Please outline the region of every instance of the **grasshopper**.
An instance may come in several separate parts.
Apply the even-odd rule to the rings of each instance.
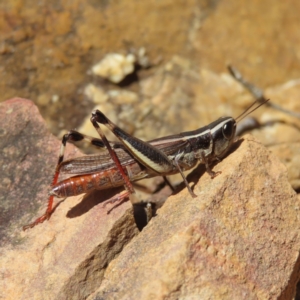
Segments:
[[[235,119],[231,117],[222,117],[208,125],[195,130],[164,137],[145,142],[127,133],[111,121],[101,112],[97,110],[92,113],[91,121],[101,138],[92,138],[74,130],[70,131],[62,137],[62,143],[48,202],[48,206],[45,213],[33,222],[24,226],[23,231],[49,219],[60,202],[53,206],[54,197],[63,198],[89,192],[96,189],[101,190],[124,185],[125,191],[121,198],[125,198],[135,192],[132,183],[141,179],[162,176],[166,179],[167,175],[180,173],[187,188],[192,197],[197,197],[189,185],[183,172],[191,169],[199,163],[204,164],[209,175],[213,178],[222,172],[214,172],[210,167],[212,162],[221,160],[227,154],[235,140],[236,123],[270,100],[256,101]],[[64,152],[67,142],[75,142],[86,140],[100,148],[106,148],[105,152],[98,155],[88,155],[64,161]],[[109,142],[98,124],[108,127],[119,140],[119,142]],[[71,174],[75,175],[59,182],[57,181],[60,173]],[[112,202],[121,197],[110,198]]]

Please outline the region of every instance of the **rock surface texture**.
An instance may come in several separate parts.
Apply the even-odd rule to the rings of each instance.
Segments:
[[[60,294],[66,294],[68,299],[85,299],[98,285],[109,262],[138,231],[135,225],[132,215],[127,216],[127,211],[130,206],[129,202],[115,209],[108,216],[106,207],[93,207],[106,198],[110,197],[109,192],[92,193],[83,199],[83,196],[69,198],[57,208],[50,220],[25,232],[22,231],[22,226],[32,221],[44,213],[47,206],[48,193],[50,186],[61,142],[48,132],[45,123],[40,115],[36,106],[29,100],[15,98],[0,104],[1,126],[3,134],[1,140],[5,155],[1,165],[5,170],[1,174],[1,190],[5,191],[1,212],[1,253],[0,262],[2,279],[0,281],[0,299],[54,299]],[[68,144],[66,158],[80,155],[74,146]],[[3,182],[6,177],[11,179],[10,185],[6,186]]]
[[[104,280],[99,289],[90,299],[268,299],[292,299],[299,274],[299,249],[300,243],[299,200],[288,182],[285,167],[265,148],[251,136],[247,136],[240,144],[238,148],[213,169],[222,170],[222,174],[212,180],[205,173],[196,185],[194,190],[199,197],[192,199],[186,189],[168,199],[157,215],[137,238],[128,245],[121,254],[107,269]],[[199,173],[190,179],[198,181]]]
[[[100,202],[109,197],[109,192],[94,193],[86,197],[70,197],[60,205],[49,221],[25,232],[21,232],[21,225],[40,215],[46,207],[47,186],[51,181],[52,172],[45,161],[54,169],[60,142],[48,133],[36,107],[30,101],[17,98],[5,102],[0,105],[2,140],[6,142],[5,170],[3,174],[12,179],[7,189],[6,199],[10,199],[10,205],[19,209],[6,210],[5,220],[6,228],[2,225],[0,297],[4,299],[241,299],[292,299],[299,276],[300,222],[299,216],[300,200],[289,183],[286,169],[275,156],[250,135],[236,142],[231,152],[223,161],[214,166],[215,171],[223,172],[212,180],[200,165],[187,177],[198,197],[193,199],[183,185],[174,193],[140,233],[135,225],[130,202],[117,207],[108,215]],[[17,161],[29,167],[16,173],[16,149],[24,155]],[[37,179],[43,179],[48,178],[38,193],[34,187]],[[20,190],[18,173],[28,179]],[[71,145],[67,156],[80,155]],[[21,197],[15,196],[22,190]]]

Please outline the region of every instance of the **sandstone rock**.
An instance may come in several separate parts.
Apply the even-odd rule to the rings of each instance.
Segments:
[[[3,194],[1,222],[2,238],[0,263],[1,267],[0,296],[4,299],[161,299],[199,299],[290,299],[294,293],[299,274],[300,224],[298,216],[300,200],[288,183],[286,169],[273,155],[251,136],[236,144],[232,152],[221,162],[214,167],[215,171],[221,170],[222,174],[212,180],[204,171],[203,167],[197,168],[188,178],[198,198],[192,199],[184,186],[166,201],[165,205],[157,210],[157,214],[139,235],[134,220],[130,203],[123,204],[107,215],[107,209],[100,203],[116,191],[93,193],[87,196],[71,197],[60,205],[50,220],[24,233],[20,226],[43,213],[46,206],[47,190],[57,158],[60,142],[49,134],[35,106],[30,101],[17,98],[5,102],[0,105],[2,135],[1,146],[5,155],[2,164],[5,168],[2,174]],[[67,156],[81,155],[70,144]]]
[[[299,274],[299,253],[300,241],[299,200],[288,182],[286,170],[280,161],[251,136],[247,136],[237,149],[214,168],[223,172],[213,180],[205,173],[199,181],[199,173],[195,172],[190,179],[197,183],[194,190],[199,197],[192,199],[186,189],[168,199],[165,204],[138,237],[128,245],[117,259],[110,264],[105,274],[105,279],[101,284],[98,291],[87,299],[292,299]]]
[[[49,133],[42,118],[37,109],[31,101],[19,98],[15,98],[0,104],[1,126],[1,165],[4,171],[1,175],[1,250],[0,264],[1,268],[0,299],[54,299],[59,294],[75,294],[80,298],[84,298],[96,289],[110,260],[114,258],[128,241],[138,232],[132,214],[127,211],[131,204],[126,203],[116,208],[108,216],[107,209],[101,205],[95,206],[113,193],[93,193],[84,198],[80,196],[67,198],[57,209],[50,220],[23,233],[22,226],[38,217],[45,211],[47,204],[47,194],[52,178],[61,142]],[[68,145],[66,157],[72,157],[80,154],[73,145]]]
[[[287,168],[289,181],[294,189],[295,190],[299,192],[300,190],[300,142],[294,141],[296,142],[290,143],[286,143],[274,145],[269,147],[270,150],[280,159],[282,163],[284,163]]]

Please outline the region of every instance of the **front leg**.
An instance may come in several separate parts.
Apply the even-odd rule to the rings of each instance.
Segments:
[[[221,171],[215,172],[212,170],[211,169],[209,165],[209,160],[205,156],[204,152],[201,152],[201,157],[202,161],[205,165],[207,173],[211,176],[211,179],[215,178],[218,175],[222,173]]]
[[[193,198],[196,198],[197,196],[192,190],[189,184],[188,183],[186,178],[183,172],[182,167],[184,168],[186,167],[190,168],[190,166],[182,161],[180,161],[181,157],[182,157],[183,153],[179,153],[179,154],[175,156],[174,161],[174,165],[175,165],[177,169],[180,173],[187,188],[190,194]]]

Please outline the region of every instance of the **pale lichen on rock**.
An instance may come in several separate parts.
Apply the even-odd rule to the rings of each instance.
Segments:
[[[94,75],[100,76],[114,83],[118,83],[122,81],[126,76],[134,71],[136,59],[133,54],[129,54],[125,55],[116,53],[110,53],[105,56],[101,61],[92,67],[92,71]]]

